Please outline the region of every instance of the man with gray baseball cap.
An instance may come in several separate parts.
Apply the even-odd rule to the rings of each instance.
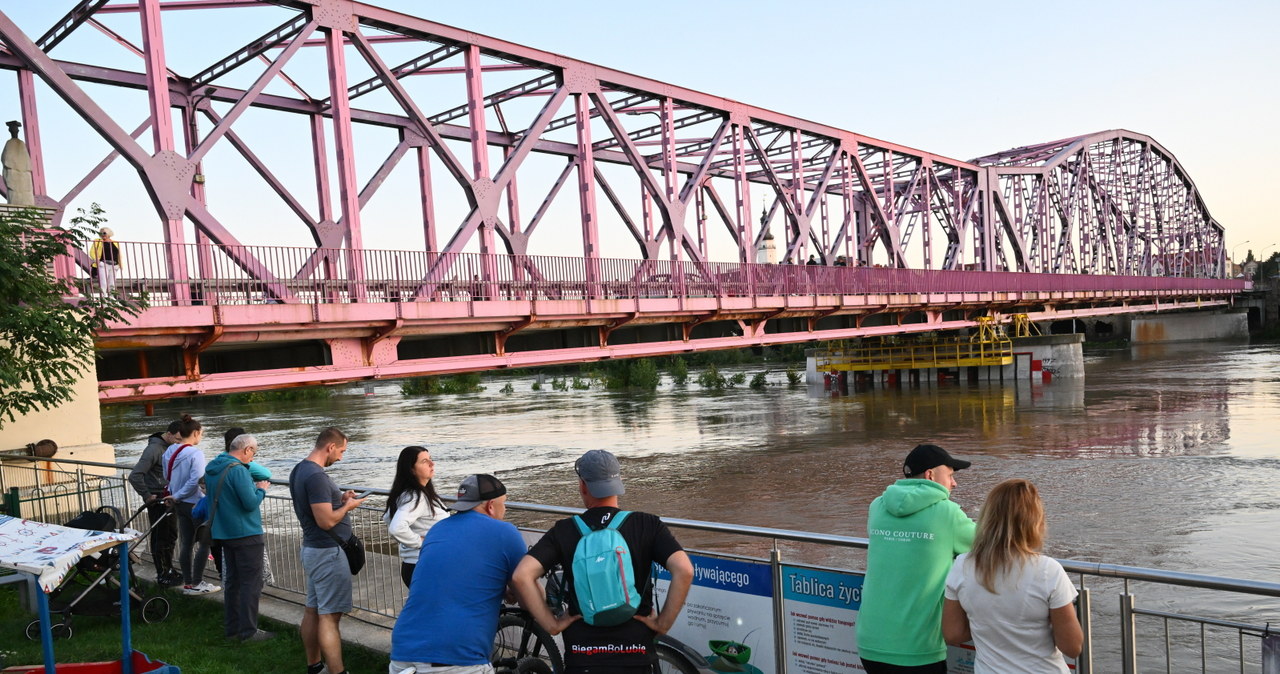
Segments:
[[[582,455],[575,463],[575,471],[593,498],[602,499],[625,494],[625,488],[621,480],[620,465],[615,456],[606,450],[591,450]]]
[[[516,570],[513,583],[523,605],[544,629],[554,635],[563,632],[566,674],[649,674],[656,659],[654,639],[670,630],[686,599],[693,577],[693,566],[688,556],[660,518],[648,513],[619,511],[618,499],[625,491],[617,458],[607,450],[592,450],[583,454],[575,463],[580,496],[587,510],[577,517],[592,531],[604,528],[614,519],[621,519],[621,524],[615,525],[630,551],[636,588],[642,598],[634,617],[614,626],[591,625],[582,619],[578,600],[573,591],[573,561],[575,549],[582,536],[574,518],[561,519],[531,548]],[[568,611],[560,618],[552,616],[537,581],[546,571],[557,566],[562,567],[567,594]],[[654,613],[649,588],[651,567],[655,560],[671,574],[670,587],[661,610]]]

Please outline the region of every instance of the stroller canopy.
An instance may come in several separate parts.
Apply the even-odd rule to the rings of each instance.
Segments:
[[[133,540],[140,535],[136,532],[119,533],[71,528],[7,516],[0,516],[0,567],[36,574],[42,590],[47,593],[56,588],[71,568],[82,558],[125,541]]]

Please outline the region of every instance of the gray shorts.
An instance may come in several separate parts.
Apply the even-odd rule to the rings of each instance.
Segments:
[[[495,671],[491,665],[449,666],[433,666],[429,663],[420,663],[396,661],[392,660],[389,667],[389,674],[411,674],[415,672],[419,674],[491,674]]]
[[[353,580],[348,562],[340,547],[316,548],[303,546],[301,550],[300,557],[306,580],[306,607],[315,608],[318,614],[349,613],[353,606],[352,592]]]

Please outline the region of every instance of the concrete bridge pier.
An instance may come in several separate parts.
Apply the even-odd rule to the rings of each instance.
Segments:
[[[26,460],[5,459],[14,455],[27,456],[27,445],[51,438],[58,446],[56,457],[61,458],[107,463],[115,463],[114,446],[102,442],[101,410],[98,398],[98,378],[91,367],[74,388],[74,398],[69,402],[56,408],[23,415],[12,421],[6,421],[0,431],[0,463],[12,464],[13,470],[2,470],[3,489],[46,487],[65,480],[60,476],[46,470],[42,476],[37,471],[27,470],[32,464]],[[85,467],[88,474],[114,475],[113,469]]]
[[[1200,312],[1161,314],[1132,317],[1130,333],[1131,344],[1210,341],[1238,339],[1244,340],[1249,338],[1248,313],[1244,310],[1229,310],[1221,312]]]
[[[1082,347],[1084,334],[1047,335],[1013,339],[1014,363],[1005,366],[980,368],[980,379],[993,379],[1002,378],[1006,381],[1030,380],[1034,383],[1048,381],[1054,378],[1083,378],[1084,374]]]

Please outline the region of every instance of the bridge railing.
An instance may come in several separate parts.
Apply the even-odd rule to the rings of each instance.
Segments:
[[[1248,617],[1280,612],[1280,583],[1072,560],[1059,560],[1081,588],[1078,612],[1085,635],[1085,651],[1077,663],[1077,672],[1200,671],[1264,672],[1261,640],[1272,634],[1268,624],[1248,623]],[[128,515],[141,507],[141,501],[125,480],[132,465],[9,457],[0,463],[0,488],[27,518],[61,524],[81,510],[110,504]],[[701,533],[713,537],[708,545],[755,550],[768,557],[708,550],[703,555],[771,564],[775,579],[780,577],[782,563],[859,574],[858,561],[844,558],[843,551],[858,555],[868,546],[866,538],[664,517],[688,544]],[[352,513],[355,529],[369,547],[368,564],[354,585],[355,618],[389,627],[406,599],[399,577],[396,548],[380,518],[382,506],[373,504],[387,495],[386,489],[344,485],[344,489],[374,494],[368,503]],[[276,487],[263,504],[263,518],[273,578],[266,591],[279,598],[302,603],[306,583],[297,554],[302,535],[282,480],[271,480]],[[508,502],[509,519],[540,523],[581,512],[579,508]],[[1094,598],[1104,592],[1115,592],[1119,601],[1108,605]],[[814,550],[825,566],[812,566],[802,553]],[[1138,587],[1148,591],[1149,606],[1138,606]],[[783,626],[775,625],[775,644],[784,644]],[[139,530],[147,526],[145,512],[132,525]],[[781,593],[775,593],[775,616],[781,616]],[[525,527],[536,533],[542,526]]]
[[[237,246],[120,242],[122,263],[116,270],[113,292],[135,295],[146,293],[152,306],[220,304],[391,302],[420,301],[537,301],[552,300],[865,295],[869,294],[1115,292],[1193,294],[1226,294],[1247,289],[1246,281],[1231,279],[1089,275],[762,264],[528,255],[491,255],[395,250],[357,250],[275,246]],[[80,292],[101,292],[87,258],[78,264],[59,267],[76,278]]]

